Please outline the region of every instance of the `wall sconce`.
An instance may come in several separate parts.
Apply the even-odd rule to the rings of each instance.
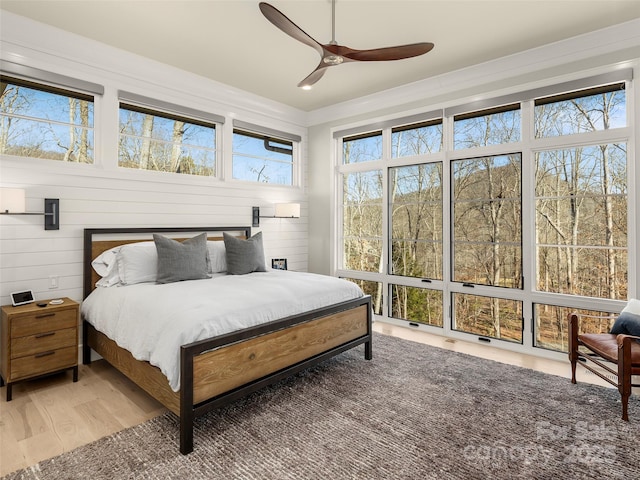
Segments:
[[[272,216],[260,216],[260,207],[252,207],[252,227],[260,227],[259,220],[261,218],[300,218],[300,203],[281,203],[279,204],[275,204],[275,214]]]
[[[44,215],[44,230],[59,230],[59,199],[54,199],[44,198],[44,213],[26,212],[25,190],[12,188],[0,188],[0,215]]]

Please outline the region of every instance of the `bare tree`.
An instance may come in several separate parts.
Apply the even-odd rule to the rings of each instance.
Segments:
[[[140,154],[140,161],[139,168],[144,170],[148,169],[151,162],[153,161],[152,156],[152,136],[154,121],[154,116],[150,114],[144,114],[141,136],[143,137],[142,143],[142,148]]]
[[[172,150],[170,160],[170,165],[169,172],[178,172],[180,169],[180,165],[182,146],[185,130],[185,123],[181,121],[176,120],[173,122],[172,143]]]

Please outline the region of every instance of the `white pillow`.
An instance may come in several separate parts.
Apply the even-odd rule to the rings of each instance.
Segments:
[[[636,299],[630,299],[627,303],[622,312],[626,312],[631,313],[636,315],[640,315],[640,300]]]
[[[101,277],[105,277],[115,265],[116,255],[120,248],[120,245],[104,252],[95,259],[93,260],[91,264],[94,269]]]
[[[96,286],[101,287],[109,287],[122,284],[118,269],[116,264],[107,275],[101,278],[96,282]]]
[[[225,246],[223,241],[207,241],[207,249],[209,254],[210,264],[211,267],[209,273],[219,273],[227,271],[226,257]]]
[[[91,265],[101,278],[96,282],[96,286],[105,287],[109,287],[121,283],[116,258],[121,246],[118,246],[104,252],[92,261]]]
[[[140,242],[121,246],[119,251],[116,256],[118,270],[122,285],[130,285],[139,283],[156,282],[157,278],[157,269],[158,259],[156,247],[154,242]]]

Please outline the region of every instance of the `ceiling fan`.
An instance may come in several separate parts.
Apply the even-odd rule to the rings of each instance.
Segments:
[[[310,89],[312,85],[322,78],[327,68],[347,62],[358,61],[385,61],[409,58],[424,54],[433,49],[434,44],[425,42],[391,47],[363,50],[359,50],[340,45],[335,41],[335,0],[332,0],[332,41],[327,44],[321,44],[311,37],[275,7],[265,2],[260,2],[259,7],[264,16],[272,23],[286,34],[303,43],[315,49],[321,56],[320,64],[310,74],[297,85],[304,89]]]

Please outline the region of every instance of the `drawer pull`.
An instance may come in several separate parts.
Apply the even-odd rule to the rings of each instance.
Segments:
[[[55,313],[46,313],[48,314],[36,315],[35,318],[38,319],[48,317],[55,316]]]
[[[55,351],[49,351],[41,353],[35,355],[34,357],[37,358],[41,358],[47,356],[54,355],[55,353]]]
[[[49,333],[44,333],[36,335],[35,336],[36,339],[47,337],[55,335],[56,332],[47,332]]]

